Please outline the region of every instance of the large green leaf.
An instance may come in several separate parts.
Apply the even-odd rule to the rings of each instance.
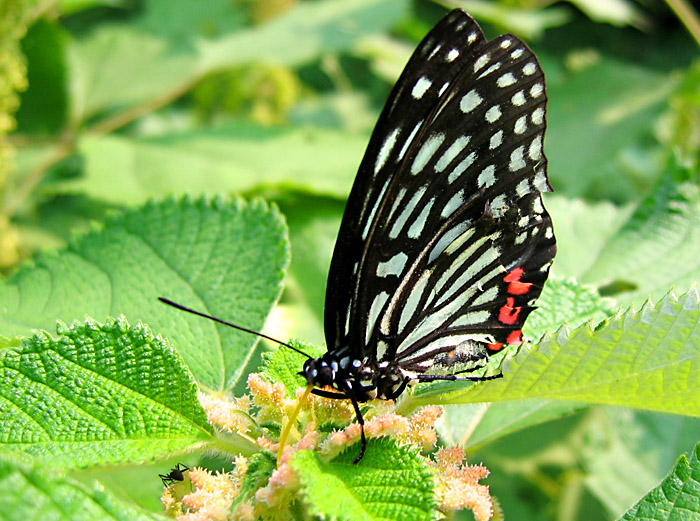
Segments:
[[[109,219],[102,230],[96,230],[73,241],[64,251],[42,255],[0,285],[0,334],[7,336],[27,336],[35,329],[52,330],[57,319],[69,322],[89,315],[99,321],[122,314],[132,321],[141,320],[169,338],[202,386],[212,389],[230,388],[239,380],[257,338],[169,308],[157,301],[157,297],[164,296],[221,317],[230,319],[259,331],[279,293],[288,255],[285,226],[279,213],[261,202],[190,200],[153,202]]]
[[[700,419],[621,408],[602,407],[590,412],[588,424],[592,426],[588,431],[581,452],[582,461],[587,475],[585,480],[586,488],[605,505],[612,517],[617,517],[662,480],[676,460],[679,454],[692,448],[698,441],[700,430]]]
[[[73,121],[80,122],[110,109],[121,109],[137,105],[166,104],[188,90],[207,73],[243,64],[265,61],[291,66],[308,62],[325,54],[349,49],[363,36],[387,31],[401,16],[404,0],[358,0],[351,2],[324,1],[300,4],[263,26],[241,29],[241,8],[229,2],[218,1],[204,11],[191,2],[174,0],[170,3],[156,2],[130,23],[100,24],[69,42],[69,73]]]
[[[555,194],[546,194],[545,205],[552,218],[557,242],[557,252],[551,271],[552,275],[579,277],[586,272],[596,260],[606,245],[625,222],[633,209],[632,204],[621,208],[609,202],[589,202],[579,199],[571,199]]]
[[[700,520],[700,444],[698,444],[689,458],[684,455],[680,457],[674,469],[664,481],[621,517],[621,521],[695,521]]]
[[[357,465],[352,462],[357,450],[347,450],[330,462],[324,462],[313,452],[304,450],[297,453],[291,464],[298,475],[301,483],[304,502],[312,515],[325,519],[336,519],[342,521],[385,521],[394,520],[407,521],[430,520],[434,509],[433,484],[430,471],[415,450],[397,445],[393,440],[386,438],[368,441],[366,456]]]
[[[460,390],[456,384],[434,385],[416,392],[403,407],[410,408],[437,400],[441,403],[472,403],[533,398],[546,398],[625,406],[700,417],[700,302],[696,291],[692,290],[678,300],[671,294],[656,304],[648,303],[639,311],[632,310],[619,314],[594,330],[587,324],[571,332],[564,329],[553,335],[546,336],[540,344],[530,349],[522,349],[518,355],[508,360],[503,367],[504,378]]]
[[[23,342],[19,348],[6,348],[0,352],[0,454],[15,460],[28,457],[38,464],[55,468],[78,468],[88,466],[141,462],[210,443],[214,433],[197,398],[197,386],[182,360],[165,340],[156,336],[144,325],[130,326],[124,318],[103,325],[90,321],[68,327],[60,324],[56,339],[45,333],[39,333]]]
[[[273,128],[244,124],[237,124],[222,128],[149,138],[132,138],[116,136],[85,136],[79,143],[80,152],[85,161],[84,175],[77,179],[63,182],[58,186],[63,190],[76,190],[106,201],[124,204],[143,201],[164,193],[230,193],[246,191],[261,185],[282,184],[315,192],[345,197],[350,189],[356,168],[367,140],[365,134],[307,128]]]
[[[27,470],[20,467],[0,463],[0,486],[4,491],[0,498],[0,521],[45,521],[49,519],[56,521],[162,521],[163,517],[147,512],[127,503],[97,484],[88,486],[77,482],[67,477],[58,475],[45,470]]]
[[[689,287],[700,279],[700,187],[695,180],[696,174],[691,168],[676,164],[671,161],[659,182],[646,199],[642,201],[626,222],[609,241],[582,278],[586,283],[620,281],[635,289],[616,295],[618,301],[639,303],[648,297],[659,298],[672,287]]]

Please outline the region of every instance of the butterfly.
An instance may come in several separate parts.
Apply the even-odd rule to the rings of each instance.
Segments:
[[[489,356],[506,346],[522,344],[522,327],[544,285],[557,247],[551,222],[540,193],[550,191],[543,148],[546,100],[544,75],[534,53],[518,38],[506,34],[488,42],[479,26],[471,16],[457,8],[439,21],[418,46],[390,94],[371,137],[348,200],[332,258],[326,291],[324,327],[328,351],[318,359],[308,357],[300,373],[308,383],[306,393],[351,400],[360,426],[365,424],[358,404],[373,399],[393,400],[399,397],[409,384],[442,380],[485,380],[501,376],[469,375],[487,365]],[[280,438],[280,457],[295,413]],[[354,461],[362,459],[367,444],[362,428],[360,454]],[[193,311],[161,298],[185,311]]]

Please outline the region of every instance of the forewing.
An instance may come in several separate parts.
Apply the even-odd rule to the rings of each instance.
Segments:
[[[539,295],[556,248],[550,220],[542,204],[540,192],[550,190],[546,176],[546,161],[541,147],[544,135],[546,99],[543,74],[533,54],[518,38],[507,35],[487,43],[474,20],[457,10],[447,17],[464,21],[437,27],[425,38],[397,86],[398,96],[388,103],[389,117],[380,138],[373,138],[362,167],[370,168],[371,180],[361,167],[365,185],[352,189],[363,208],[346,213],[340,233],[341,238],[348,229],[359,257],[348,267],[343,254],[352,250],[336,250],[333,261],[349,270],[348,311],[334,310],[339,342],[348,344],[375,359],[396,361],[405,369],[418,372],[454,372],[462,368],[461,362],[485,357],[486,348],[497,350],[505,343],[521,343],[521,326]],[[441,37],[450,44],[436,43]]]
[[[331,264],[327,286],[325,308],[325,334],[329,349],[348,344],[361,355],[364,343],[359,340],[365,336],[358,333],[366,321],[368,297],[359,292],[361,278],[368,262],[375,258],[371,251],[377,241],[369,236],[371,225],[376,222],[380,208],[395,196],[389,188],[396,189],[396,179],[400,169],[396,167],[407,157],[408,150],[443,94],[432,82],[448,86],[466,65],[472,61],[478,47],[485,42],[482,31],[470,16],[457,9],[442,19],[420,43],[391,92],[372,135],[349,197],[339,232]]]

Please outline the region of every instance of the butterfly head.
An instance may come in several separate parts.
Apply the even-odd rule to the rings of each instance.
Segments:
[[[299,374],[305,377],[308,383],[319,387],[323,387],[328,385],[332,385],[336,378],[336,373],[338,369],[337,364],[333,361],[328,361],[326,356],[315,359],[309,359],[304,363],[303,370]]]

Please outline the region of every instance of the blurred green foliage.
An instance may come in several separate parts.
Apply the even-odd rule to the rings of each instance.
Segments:
[[[374,121],[393,82],[417,42],[446,10],[428,0],[209,0],[205,3],[185,0],[1,0],[0,11],[0,270],[9,271],[39,251],[66,245],[72,234],[104,219],[107,213],[159,196],[224,192],[263,197],[277,203],[289,223],[292,254],[284,295],[266,329],[273,336],[323,342],[322,318],[325,278],[343,207]],[[676,14],[662,0],[576,0],[555,3],[543,0],[461,1],[449,3],[473,13],[490,38],[507,30],[529,41],[547,74],[549,103],[546,147],[554,193],[546,202],[554,220],[560,251],[552,276],[580,278],[612,299],[609,304],[641,305],[648,296],[660,297],[674,286],[683,293],[700,277],[698,261],[700,194],[700,63],[697,44]],[[509,518],[534,520],[615,519],[667,474],[680,453],[691,450],[700,432],[698,420],[608,408],[596,408],[510,434],[470,455],[471,460],[486,462],[492,472],[491,489]],[[85,480],[98,477],[117,493],[158,512],[156,475],[170,465],[162,463],[156,469],[85,472]],[[582,409],[567,405],[566,414]]]

